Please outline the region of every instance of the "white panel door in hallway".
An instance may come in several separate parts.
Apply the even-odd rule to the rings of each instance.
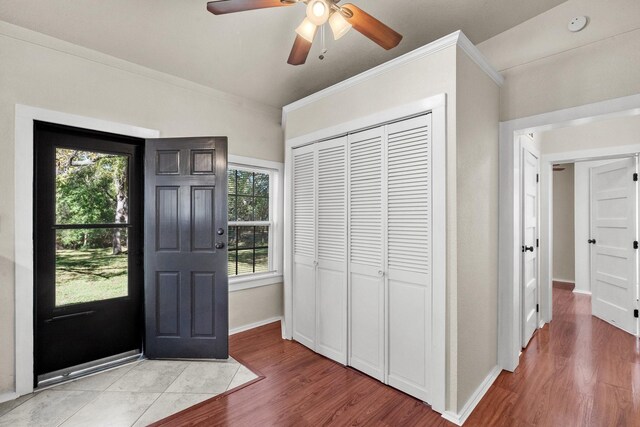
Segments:
[[[539,159],[532,153],[525,149],[523,153],[523,215],[522,224],[523,228],[522,257],[522,303],[523,307],[522,336],[522,347],[525,348],[529,342],[538,325],[538,249],[538,191]]]
[[[591,169],[591,248],[592,314],[634,335],[638,334],[638,320],[634,315],[634,311],[637,307],[638,263],[637,234],[638,203],[637,182],[633,180],[637,169],[635,158],[629,158]]]

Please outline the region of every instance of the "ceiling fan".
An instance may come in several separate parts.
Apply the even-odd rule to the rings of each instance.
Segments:
[[[305,63],[309,53],[318,28],[328,22],[332,30],[335,40],[339,39],[349,31],[352,27],[359,32],[387,50],[394,48],[399,44],[403,36],[353,4],[337,5],[341,0],[215,0],[207,3],[207,8],[211,13],[218,15],[266,8],[290,6],[300,3],[306,4],[306,17],[296,30],[297,35],[288,60],[290,65],[300,65]]]

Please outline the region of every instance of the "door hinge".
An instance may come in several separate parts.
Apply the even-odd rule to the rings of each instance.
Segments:
[[[539,313],[539,304],[536,304],[536,313]]]
[[[634,316],[635,318],[639,318],[639,311],[640,310],[636,309],[634,311]]]
[[[536,182],[539,182],[539,174],[536,174]]]
[[[539,245],[539,239],[536,239],[536,246],[538,249]]]
[[[633,176],[633,181],[636,182],[638,181],[638,173],[634,173]]]
[[[639,247],[639,243],[638,241],[634,241],[633,246],[634,249],[638,249]]]

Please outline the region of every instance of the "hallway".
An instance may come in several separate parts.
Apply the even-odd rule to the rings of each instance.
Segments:
[[[520,364],[515,373],[502,372],[464,426],[505,425],[510,426],[640,426],[640,341],[628,334],[591,315],[591,297],[574,293],[566,289],[554,287],[554,310],[553,321],[535,334],[526,350],[521,356]]]

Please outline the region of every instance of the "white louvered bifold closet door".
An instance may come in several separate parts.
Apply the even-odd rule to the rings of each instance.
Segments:
[[[317,182],[317,252],[316,292],[317,307],[316,352],[343,364],[347,363],[347,207],[347,178],[346,137],[337,139],[317,144],[317,163],[318,167]]]
[[[388,384],[424,401],[430,402],[430,387],[429,374],[431,337],[431,235],[432,231],[431,180],[431,115],[427,115],[387,125],[387,245],[388,256],[387,275],[388,297],[388,357],[387,380]]]
[[[316,258],[316,150],[314,145],[293,149],[293,278],[293,338],[302,344],[315,350],[316,332],[316,286],[315,282]]]
[[[358,133],[349,135],[349,311],[349,334],[350,340],[349,365],[375,378],[384,381],[385,362],[384,357],[384,243],[383,219],[385,215],[383,204],[383,148],[384,128],[380,127]]]

